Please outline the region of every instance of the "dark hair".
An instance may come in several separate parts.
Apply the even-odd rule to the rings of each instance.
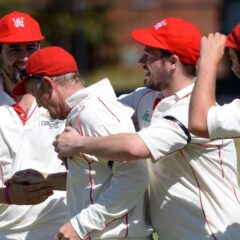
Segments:
[[[196,76],[196,66],[188,64],[182,63],[184,71],[186,74],[191,76],[194,77]]]
[[[167,58],[171,56],[172,55],[174,54],[168,50],[160,49],[161,54],[161,58]]]
[[[232,48],[234,52],[235,52],[238,59],[239,64],[240,62],[240,51],[239,51],[236,49]]]
[[[186,64],[182,62],[181,62],[183,66],[184,72],[187,75],[194,77],[196,76],[196,66],[188,64]],[[167,58],[171,56],[172,55],[174,54],[168,50],[165,50],[161,49],[161,58]],[[238,52],[239,56],[239,60],[240,58],[240,52]]]

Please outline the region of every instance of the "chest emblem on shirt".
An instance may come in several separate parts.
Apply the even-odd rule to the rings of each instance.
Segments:
[[[43,126],[49,126],[49,129],[56,129],[60,127],[60,126],[64,121],[56,119],[51,119],[50,115],[46,113],[41,113],[41,120],[40,125]]]
[[[144,113],[143,117],[143,121],[144,119],[145,121],[150,123],[151,119],[151,116],[148,110]]]

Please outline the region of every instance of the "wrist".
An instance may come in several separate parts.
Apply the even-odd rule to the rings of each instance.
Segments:
[[[84,152],[86,149],[86,145],[87,147],[89,143],[90,145],[89,141],[89,137],[87,136],[78,136],[80,137],[76,138],[75,144],[73,148],[73,151],[74,155],[77,155]]]
[[[218,64],[220,64],[216,61],[209,61],[209,59],[202,59],[200,58],[198,66],[200,67],[198,68],[211,69],[216,70],[218,68]]]
[[[58,172],[60,173],[56,173],[48,174],[47,179],[46,179],[50,186],[55,190],[66,190],[66,172]]]

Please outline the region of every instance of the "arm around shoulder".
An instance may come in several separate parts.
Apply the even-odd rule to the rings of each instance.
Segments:
[[[111,159],[115,161],[130,160],[135,160],[143,158],[147,158],[151,156],[151,155],[147,147],[137,133],[126,133],[114,134],[106,136],[100,137],[90,137],[82,136],[69,127],[68,130],[70,131],[65,131],[57,137],[53,144],[56,152],[58,152],[60,158],[69,157],[73,156],[75,154],[82,154],[82,153],[94,155],[100,157],[107,158]]]

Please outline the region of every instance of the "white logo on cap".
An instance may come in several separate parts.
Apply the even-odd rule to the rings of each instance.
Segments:
[[[162,27],[167,25],[166,20],[161,20],[163,21],[159,22],[158,23],[154,25],[155,30],[157,30]]]
[[[24,27],[24,17],[20,17],[22,18],[12,18],[13,22],[14,22],[14,26],[17,28],[22,27]]]

